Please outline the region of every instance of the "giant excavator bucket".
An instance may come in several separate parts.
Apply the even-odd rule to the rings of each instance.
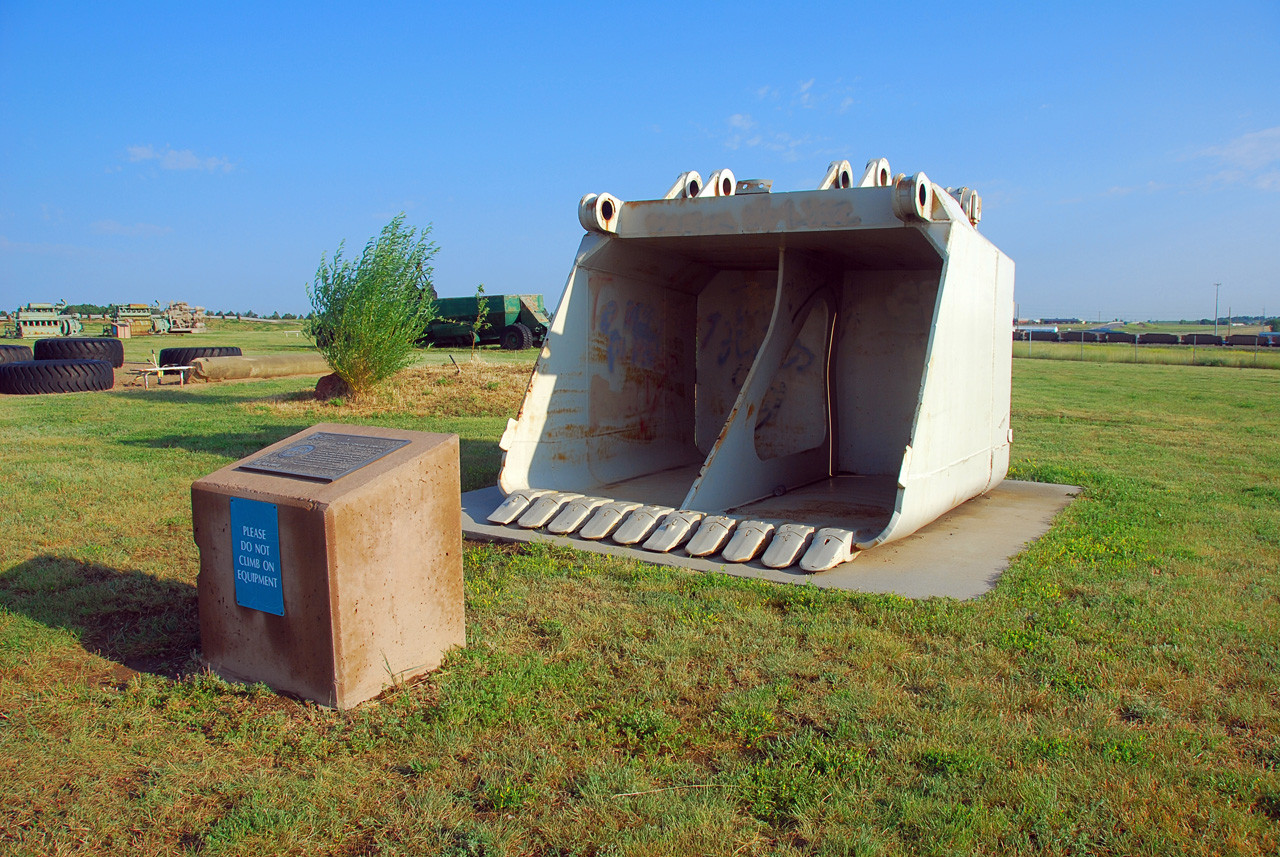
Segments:
[[[704,185],[697,173],[683,173],[665,199],[622,201],[608,194],[587,195],[579,206],[585,234],[517,420],[510,422],[500,444],[505,453],[498,485],[507,496],[489,521],[587,540],[606,539],[638,549],[817,571],[849,562],[860,551],[903,537],[1004,480],[1009,458],[1014,263],[977,231],[982,202],[971,190],[939,188],[922,174],[892,176],[887,161],[876,159],[857,182],[846,160],[831,165],[818,190],[772,194],[768,181],[736,181],[729,170],[716,171]]]

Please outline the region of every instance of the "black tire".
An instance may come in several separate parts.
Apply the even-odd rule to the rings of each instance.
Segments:
[[[531,330],[521,323],[515,323],[505,328],[502,333],[501,340],[501,347],[505,350],[523,350],[533,347],[533,338]]]
[[[0,364],[0,394],[38,394],[101,391],[113,389],[114,383],[114,372],[110,362],[103,360],[51,359]]]
[[[123,366],[124,360],[123,343],[118,339],[107,337],[69,337],[38,340],[35,344],[34,357],[36,361],[57,360],[104,360],[117,368]]]
[[[31,347],[23,345],[16,345],[0,344],[0,364],[15,362],[28,362],[34,360]]]
[[[241,348],[237,347],[211,347],[178,347],[161,349],[158,359],[159,366],[183,366],[190,365],[192,361],[198,358],[211,357],[242,356]]]

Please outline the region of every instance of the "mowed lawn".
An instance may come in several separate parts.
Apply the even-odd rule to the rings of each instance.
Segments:
[[[303,321],[278,321],[220,319],[214,318],[207,321],[207,331],[197,334],[152,336],[144,335],[122,340],[126,362],[125,373],[119,379],[122,383],[130,379],[127,370],[151,363],[166,348],[221,346],[239,346],[247,356],[315,351],[314,342],[305,332]],[[470,358],[470,349],[447,349],[427,348],[419,351],[415,364],[429,366],[450,365],[450,356],[460,362]],[[534,352],[504,351],[493,347],[478,349],[485,361],[496,364],[529,363]],[[83,336],[98,336],[101,331],[101,321],[86,321]]]
[[[990,594],[970,602],[849,594],[692,573],[568,551],[466,546],[468,644],[438,672],[343,715],[201,673],[189,498],[190,481],[316,421],[350,421],[461,434],[465,489],[492,483],[500,461],[496,440],[518,405],[528,367],[428,369],[361,410],[304,400],[314,378],[0,400],[4,479],[0,495],[0,854],[658,854],[1276,854],[1280,839],[1280,372],[1247,369],[1015,360],[1013,477],[1075,483],[1085,490],[1045,537],[1017,558]]]

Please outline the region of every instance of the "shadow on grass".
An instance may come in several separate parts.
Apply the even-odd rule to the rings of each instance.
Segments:
[[[462,438],[460,442],[461,474],[462,491],[465,492],[495,485],[501,468],[503,453],[496,442],[473,440]]]
[[[139,387],[118,385],[110,392],[113,396],[133,400],[205,405],[220,404],[244,404],[256,401],[271,401],[283,391],[266,394],[252,388],[254,383],[268,383],[283,379],[251,379],[243,382],[237,381],[214,385],[178,385],[175,381],[158,388],[153,385],[149,390]]]
[[[216,454],[238,459],[249,456],[265,447],[284,439],[306,428],[308,423],[279,423],[255,426],[252,430],[226,432],[210,432],[195,430],[188,434],[171,434],[120,439],[122,444],[160,449],[183,449],[191,452]]]
[[[141,571],[117,569],[60,556],[39,556],[0,572],[0,605],[50,627],[62,628],[76,635],[85,650],[137,671],[176,679],[189,664],[192,653],[200,648],[196,588],[188,583],[154,577]]]

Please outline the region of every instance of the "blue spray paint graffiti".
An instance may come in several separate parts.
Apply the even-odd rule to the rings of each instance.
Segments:
[[[605,339],[608,370],[611,374],[615,372],[617,360],[625,360],[633,367],[643,369],[655,369],[659,364],[661,335],[656,323],[657,313],[652,305],[637,301],[627,301],[623,312],[621,329],[615,326],[620,313],[617,300],[610,300],[600,309],[597,330]],[[628,333],[630,337],[630,348],[628,349]]]
[[[715,345],[715,359],[718,365],[724,366],[731,357],[749,364],[754,360],[759,348],[758,338],[762,333],[761,323],[756,312],[749,313],[740,307],[735,309],[732,319],[726,317],[720,312],[714,312],[706,318],[707,329],[700,342],[700,351],[707,352],[714,341]]]

